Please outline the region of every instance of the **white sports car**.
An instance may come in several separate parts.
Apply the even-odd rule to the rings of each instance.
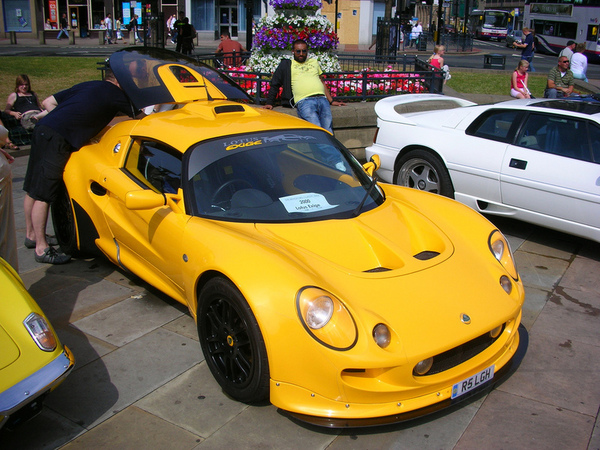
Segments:
[[[480,212],[511,217],[600,242],[600,103],[570,100],[533,99],[508,101],[496,104],[478,105],[462,99],[432,94],[408,94],[381,99],[375,106],[378,128],[374,144],[366,149],[367,160],[376,153],[382,158],[378,175],[386,181],[451,197]]]

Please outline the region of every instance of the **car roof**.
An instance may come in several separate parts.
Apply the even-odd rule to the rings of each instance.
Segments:
[[[574,99],[526,99],[512,100],[488,106],[493,107],[519,108],[524,110],[540,108],[542,110],[559,113],[575,113],[572,115],[583,115],[590,116],[595,120],[600,121],[600,101],[596,100],[593,96]]]
[[[150,105],[174,103],[187,103],[200,100],[230,100],[248,103],[252,101],[250,97],[233,80],[209,66],[187,56],[168,50],[149,47],[123,49],[113,53],[108,60],[108,66],[114,74],[121,87],[138,110]]]

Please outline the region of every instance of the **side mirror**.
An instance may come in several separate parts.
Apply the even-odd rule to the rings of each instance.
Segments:
[[[380,159],[379,155],[375,154],[370,158],[370,161],[363,165],[364,170],[369,174],[369,176],[373,177],[375,172],[377,171],[381,164],[380,163]]]
[[[125,199],[125,206],[131,210],[143,210],[152,209],[166,205],[166,199],[164,195],[155,192],[151,190],[135,190],[127,193]]]

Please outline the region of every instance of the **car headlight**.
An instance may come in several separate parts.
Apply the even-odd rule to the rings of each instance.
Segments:
[[[349,312],[340,300],[330,293],[317,287],[305,287],[298,292],[296,300],[297,313],[304,327],[311,336],[323,345],[336,350],[348,350],[354,346],[358,336],[356,324]]]
[[[489,241],[489,246],[490,250],[494,256],[500,263],[514,280],[518,280],[518,275],[514,261],[514,259],[507,240],[499,230],[495,230],[490,234]]]
[[[35,342],[41,350],[52,352],[57,346],[57,341],[55,336],[48,323],[43,317],[36,313],[32,313],[24,320],[23,324]]]

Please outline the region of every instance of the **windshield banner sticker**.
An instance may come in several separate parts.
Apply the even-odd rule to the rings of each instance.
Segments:
[[[298,194],[279,198],[286,209],[288,213],[308,213],[317,211],[321,211],[333,208],[339,205],[330,205],[323,195],[316,193],[304,193],[302,194]]]

